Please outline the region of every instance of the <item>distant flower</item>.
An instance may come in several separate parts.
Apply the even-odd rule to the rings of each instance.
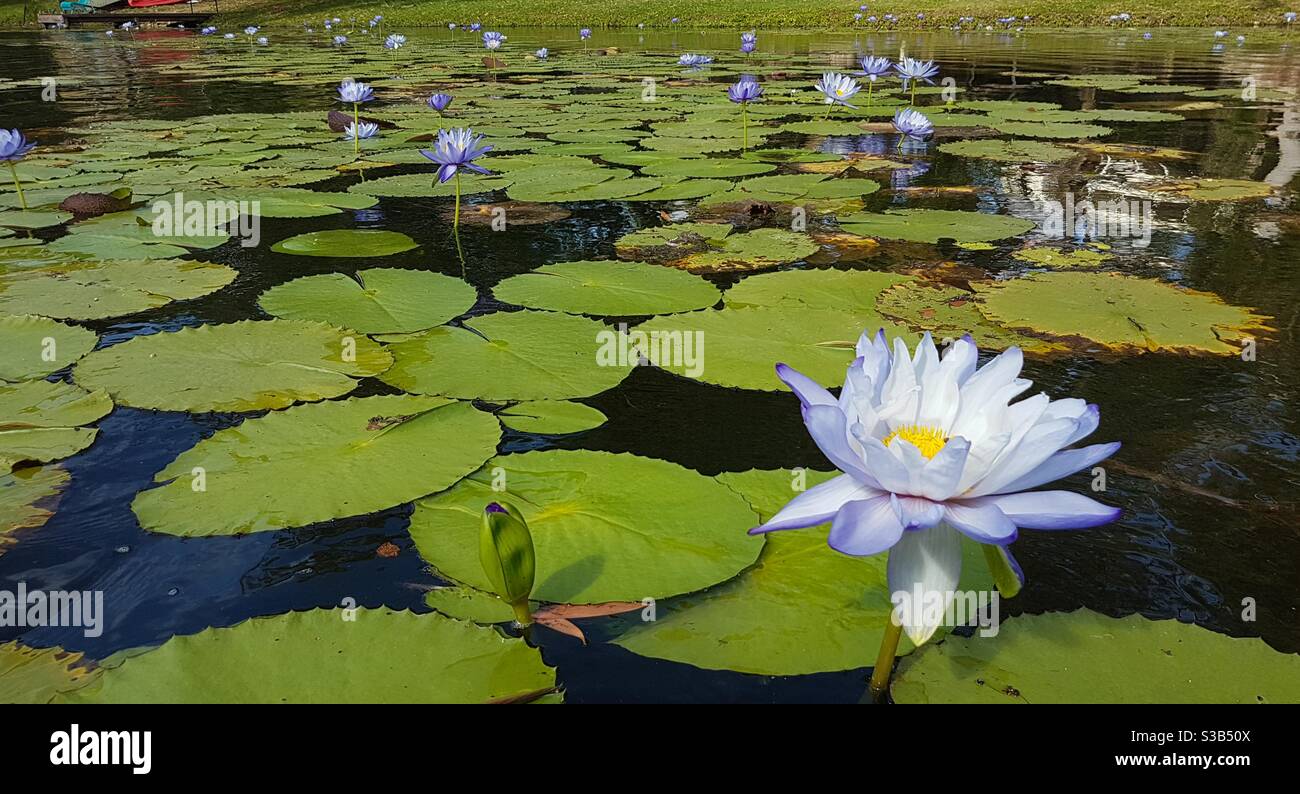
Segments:
[[[492,31],[482,33],[482,40],[485,47],[490,50],[496,50],[506,41],[507,37],[498,32]]]
[[[822,78],[813,86],[824,94],[826,104],[833,106],[837,104],[849,107],[856,107],[849,104],[847,100],[853,97],[860,89],[857,81],[846,75],[832,72],[824,73]]]
[[[872,16],[867,17],[867,22],[872,24],[877,23],[878,19],[879,18],[874,15],[870,15]]]
[[[589,39],[591,36],[591,30],[588,28],[582,28],[579,32],[580,39],[585,40]]]
[[[471,128],[439,129],[437,141],[433,150],[421,150],[421,154],[439,165],[437,175],[440,183],[445,183],[458,173],[459,169],[464,168],[485,175],[491,173],[472,161],[490,151],[494,147],[480,144],[484,136],[474,134]]]
[[[244,29],[244,33],[249,36],[255,35],[260,29],[256,26],[249,26]]]
[[[1285,23],[1289,24],[1295,22],[1297,18],[1297,13],[1292,11],[1283,14],[1283,19]]]
[[[1152,39],[1152,33],[1148,32],[1144,32],[1142,37],[1144,40],[1148,40]]]
[[[1244,35],[1238,35],[1236,38],[1237,43],[1240,44],[1245,42],[1246,38]]]
[[[879,78],[888,74],[892,71],[893,65],[889,58],[878,56],[872,56],[868,55],[863,57],[860,62],[861,70],[857,75],[866,77],[873,82]]]
[[[260,37],[256,40],[259,45],[265,46],[269,44],[267,37]]]
[[[394,33],[387,36],[384,42],[384,48],[391,50],[395,50],[399,49],[407,43],[407,37],[401,34]]]
[[[358,104],[368,102],[374,99],[374,92],[370,85],[349,79],[343,80],[338,88],[339,100],[346,103]]]
[[[8,130],[0,129],[0,162],[18,162],[35,147],[36,142],[28,141],[20,130],[16,129]]]
[[[686,53],[679,57],[678,65],[693,68],[697,68],[713,63],[712,57],[696,54]]]
[[[757,44],[757,38],[754,32],[741,33],[741,42],[740,51],[747,55],[755,51]]]
[[[541,60],[545,60],[548,58],[549,50],[544,47],[539,49],[535,53],[535,57]]]
[[[854,21],[857,22],[862,20],[863,16],[863,14],[859,13],[855,13],[853,16]]]
[[[109,37],[114,37],[115,31],[110,29],[105,31],[105,35]],[[233,38],[233,34],[226,34],[226,38]]]
[[[469,27],[470,32],[478,32],[481,28],[481,24],[476,22],[477,23],[472,23]]]
[[[232,40],[236,38],[235,33],[227,33],[223,35],[224,39],[228,40]]]
[[[346,36],[342,35],[335,35],[332,42],[336,45],[342,45],[346,44],[348,40]]]
[[[457,24],[453,22],[454,23],[448,23],[448,29],[450,30],[454,30],[457,28]]]
[[[897,111],[893,117],[892,122],[895,129],[905,137],[920,141],[926,140],[934,133],[934,125],[926,115],[912,108],[905,108]]]
[[[675,17],[671,18],[670,23],[675,24],[679,23],[680,22],[680,18],[678,17]]]
[[[356,139],[366,139],[374,137],[378,135],[379,129],[378,124],[374,123],[361,121],[349,123],[344,132],[344,138],[349,140]]]
[[[453,99],[452,95],[441,93],[437,93],[430,96],[427,101],[427,105],[432,109],[440,113],[444,111],[451,103]]]
[[[217,32],[218,28],[215,26],[207,26],[200,29],[200,34],[205,36],[210,35]]]
[[[727,89],[728,98],[734,103],[746,103],[754,101],[760,98],[764,89],[753,77],[745,76]]]
[[[1213,33],[1215,38],[1223,38],[1227,36],[1227,31],[1218,30]]]

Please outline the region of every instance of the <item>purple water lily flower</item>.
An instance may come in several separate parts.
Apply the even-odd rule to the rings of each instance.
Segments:
[[[459,169],[464,168],[485,175],[491,173],[472,161],[493,149],[492,145],[481,145],[484,136],[474,134],[471,128],[439,129],[437,141],[433,150],[421,150],[422,155],[440,165],[437,174],[440,183],[445,183],[458,173]]]
[[[348,40],[346,36],[342,35],[336,35],[333,39],[333,44],[341,46],[346,44]]]
[[[399,49],[407,43],[407,37],[401,34],[394,33],[388,35],[384,42],[384,48],[391,50],[395,50]]]
[[[549,55],[549,51],[547,47],[543,47],[538,49],[535,53],[535,57],[540,60],[546,60]]]
[[[21,131],[17,129],[8,130],[0,129],[0,162],[7,162],[15,186],[21,209],[26,210],[28,209],[15,164],[22,159],[36,146],[36,142],[27,140]]]
[[[379,126],[375,123],[362,121],[358,122],[349,123],[344,132],[344,139],[367,139],[378,136],[379,131]]]
[[[747,55],[755,51],[757,44],[757,38],[754,32],[741,33],[741,41],[740,52]]]
[[[747,103],[759,99],[763,93],[763,87],[751,76],[744,76],[736,83],[728,87],[727,91],[728,97],[733,103]]]
[[[427,100],[427,105],[434,110],[441,113],[448,107],[453,100],[452,95],[441,93],[437,93],[430,96]]]
[[[478,32],[481,28],[481,23],[472,23],[469,27],[470,32]]]
[[[483,32],[482,38],[483,44],[488,50],[496,50],[506,41],[507,37],[498,32],[493,31]]]
[[[906,87],[914,80],[920,80],[933,84],[931,78],[939,73],[939,67],[932,61],[922,61],[908,57],[897,63],[894,67]]]
[[[700,68],[713,62],[713,57],[689,53],[685,53],[679,57],[678,65],[690,68]]]
[[[1073,448],[1099,426],[1099,409],[1080,399],[1050,400],[1045,393],[1010,403],[1033,383],[1020,377],[1023,353],[1014,345],[979,368],[977,347],[969,335],[955,341],[940,356],[928,332],[912,354],[902,339],[894,339],[892,354],[883,330],[873,337],[864,332],[838,398],[793,368],[778,363],[777,374],[800,400],[804,423],[817,446],[843,474],[798,495],[751,535],[831,523],[828,542],[833,549],[855,557],[889,552],[887,576],[891,593],[912,593],[917,588],[939,595],[946,607],[956,589],[962,566],[962,535],[1005,552],[1022,528],[1054,530],[1091,528],[1116,520],[1122,511],[1073,492],[1031,490],[1097,464],[1119,449],[1118,442]],[[903,627],[917,646],[930,639],[942,621],[942,610],[937,613],[904,616]]]
[[[584,41],[590,38],[592,34],[591,30],[588,28],[581,28],[579,32],[580,39],[584,40]]]
[[[374,92],[370,85],[355,81],[349,78],[342,81],[337,89],[339,100],[346,103],[358,104],[368,102],[374,99]]]
[[[1283,21],[1287,24],[1291,24],[1295,22],[1297,18],[1297,13],[1292,11],[1283,13]]]
[[[912,108],[905,108],[897,111],[893,117],[892,122],[895,129],[904,137],[899,140],[899,148],[906,137],[919,141],[926,141],[934,132],[934,125],[926,115]]]
[[[825,103],[831,107],[828,111],[836,104],[852,108],[857,106],[849,104],[847,100],[853,97],[860,89],[857,81],[847,75],[831,72],[823,74],[822,78],[813,86],[825,95]]]
[[[861,70],[857,74],[860,76],[866,77],[873,82],[879,78],[888,74],[892,71],[893,65],[889,58],[880,56],[873,56],[869,55],[861,58],[860,62]]]

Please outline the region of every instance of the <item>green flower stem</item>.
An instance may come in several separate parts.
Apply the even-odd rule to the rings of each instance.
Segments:
[[[747,102],[741,102],[742,112],[742,154],[747,150]]]
[[[453,226],[458,227],[459,221],[461,197],[461,192],[460,173],[458,169],[455,175],[455,205]]]
[[[353,128],[354,146],[354,154],[359,155],[359,103],[353,103],[354,109],[354,124]]]
[[[869,688],[869,694],[871,702],[876,703],[882,702],[888,689],[903,627],[897,621],[895,616],[891,613],[887,623],[875,666],[870,679]]]
[[[526,627],[531,625],[533,621],[527,600],[512,604],[512,608],[515,614],[515,621],[522,627]]]
[[[21,209],[25,211],[28,209],[18,175],[17,175],[15,163],[11,159],[8,163],[20,203]]]
[[[868,108],[871,107],[872,95],[874,87],[874,80],[868,79],[868,92],[866,105]]]

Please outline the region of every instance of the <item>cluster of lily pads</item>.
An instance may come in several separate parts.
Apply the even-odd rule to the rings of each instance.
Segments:
[[[518,616],[479,564],[480,514],[504,494],[524,514],[537,550],[531,608],[567,631],[567,618],[632,614],[649,599],[660,604],[657,621],[610,618],[611,641],[636,654],[709,668],[779,676],[859,668],[873,657],[891,609],[884,558],[851,559],[834,553],[816,533],[747,536],[790,499],[790,472],[753,470],[712,476],[637,454],[553,449],[499,455],[503,432],[567,435],[600,426],[606,416],[580,401],[619,386],[637,361],[595,366],[600,333],[704,332],[708,364],[699,372],[649,353],[653,366],[735,390],[782,390],[771,368],[779,360],[824,383],[841,379],[864,327],[914,342],[923,332],[1043,355],[1132,352],[1233,355],[1241,338],[1268,332],[1268,318],[1205,293],[1125,272],[1123,257],[1100,245],[1063,245],[1032,239],[1035,222],[1006,213],[874,202],[889,176],[940,155],[967,158],[971,168],[1086,168],[1101,155],[1166,157],[1107,140],[1117,124],[1176,123],[1225,97],[1217,88],[1160,85],[1152,75],[1048,75],[1051,86],[1183,98],[1131,107],[1069,110],[1052,103],[964,97],[939,102],[933,63],[868,56],[858,76],[823,72],[815,56],[767,57],[742,36],[741,57],[605,51],[509,53],[507,37],[488,31],[480,42],[376,48],[283,47],[234,58],[201,36],[190,43],[196,57],[163,68],[169,78],[334,89],[351,116],[341,139],[320,111],[215,114],[182,120],[89,121],[32,150],[24,137],[0,138],[15,188],[0,193],[0,551],[46,521],[69,476],[57,463],[94,443],[97,423],[117,405],[158,411],[246,413],[242,422],[203,439],[163,468],[131,504],[143,530],[191,538],[289,529],[414,504],[409,530],[419,553],[447,583],[427,594],[432,615],[367,609],[346,622],[333,609],[258,618],[93,662],[59,650],[0,644],[0,700],[556,700],[554,672],[525,641],[498,629]],[[260,317],[143,335],[109,344],[94,329],[106,322],[217,293],[236,279],[236,268],[207,261],[232,235],[155,235],[147,204],[182,187],[188,200],[258,201],[264,217],[328,218],[402,199],[443,199],[429,224],[439,234],[500,205],[519,223],[549,223],[583,202],[653,202],[666,220],[621,237],[605,259],[546,263],[492,286],[493,312],[464,278],[376,262],[419,248],[416,239],[388,230],[331,228],[270,243],[275,254],[365,259],[365,268],[291,278],[259,295]],[[1252,640],[1234,640],[1182,624],[1081,613],[1011,619],[1000,639],[947,640],[904,661],[894,695],[905,701],[1088,698],[1092,661],[1181,642],[1178,664],[1124,677],[1134,688],[1115,697],[1296,698],[1296,662]],[[1163,202],[1251,201],[1273,193],[1267,184],[1183,175],[1140,187]],[[1222,658],[1226,645],[1257,660],[1265,688],[1214,689],[1230,677],[1185,659]],[[1063,678],[1035,661],[1063,636],[1100,645]],[[236,664],[250,650],[342,660],[305,678],[295,666]],[[964,590],[993,587],[979,544],[965,539]],[[934,277],[934,264],[961,256],[985,271],[959,285]],[[1006,686],[945,659],[983,659],[996,646]],[[889,250],[918,253],[909,272],[871,270],[871,258]],[[899,138],[892,152],[842,151],[836,141]],[[384,659],[393,676],[329,684]],[[387,384],[389,395],[349,397],[366,381]],[[337,82],[341,68],[368,81]],[[830,474],[807,471],[810,487]]]

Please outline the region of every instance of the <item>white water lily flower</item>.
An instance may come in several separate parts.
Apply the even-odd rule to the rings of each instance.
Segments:
[[[1080,399],[1051,400],[1043,393],[1012,403],[1032,382],[1019,377],[1024,356],[1013,346],[977,369],[977,347],[969,335],[952,343],[941,358],[928,332],[912,354],[902,339],[895,339],[891,355],[883,330],[873,338],[864,332],[838,399],[804,375],[780,363],[776,373],[800,398],[804,422],[817,446],[843,474],[800,495],[751,534],[808,527],[832,521],[828,545],[847,555],[866,556],[889,551],[888,577],[891,593],[950,593],[958,588],[962,562],[961,533],[981,543],[1005,546],[1016,539],[1018,528],[1069,529],[1093,527],[1113,521],[1121,512],[1074,492],[1029,490],[1087,468],[1115,453],[1118,443],[1068,448],[1094,431],[1099,421],[1098,408]],[[904,629],[916,645],[926,642],[939,626],[933,613],[913,609],[904,619]]]

